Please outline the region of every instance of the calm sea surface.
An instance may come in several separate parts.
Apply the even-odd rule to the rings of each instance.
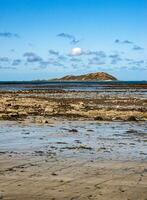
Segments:
[[[145,84],[146,85],[147,85],[147,81],[106,81],[88,82],[69,82],[57,81],[53,82],[46,81],[48,82],[0,82],[0,90],[12,91],[27,90],[55,90],[66,90],[85,91],[93,91],[109,89],[126,89],[131,87],[132,88],[137,88],[137,86],[140,86],[141,89],[146,90]]]

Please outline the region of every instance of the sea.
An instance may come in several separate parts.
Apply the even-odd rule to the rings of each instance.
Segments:
[[[111,89],[130,89],[128,88],[134,89],[139,88],[145,92],[147,91],[147,81],[33,81],[35,82],[31,81],[11,82],[6,82],[0,81],[0,91],[15,91],[34,90],[60,90],[79,91],[95,91]]]

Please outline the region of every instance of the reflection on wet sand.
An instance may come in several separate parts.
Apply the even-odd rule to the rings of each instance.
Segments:
[[[12,152],[27,153],[35,153],[39,149],[42,154],[53,151],[55,153],[59,156],[75,157],[83,158],[117,160],[145,160],[147,157],[147,126],[145,122],[136,123],[138,122],[131,123],[129,122],[121,123],[123,122],[102,122],[74,120],[70,121],[66,120],[52,119],[49,124],[45,125],[33,124],[29,124],[25,122],[12,122],[6,121],[4,122],[0,122],[0,137],[1,145],[0,143],[1,154]]]

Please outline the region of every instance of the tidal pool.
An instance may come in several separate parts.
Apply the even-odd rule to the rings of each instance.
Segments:
[[[76,121],[60,120],[55,120],[54,123],[45,125],[8,121],[0,121],[0,154],[15,152],[18,153],[25,153],[32,154],[36,152],[43,152],[42,153],[52,152],[59,156],[72,157],[85,158],[89,159],[128,160],[147,160],[147,124],[144,122],[107,122],[85,121],[80,120]]]

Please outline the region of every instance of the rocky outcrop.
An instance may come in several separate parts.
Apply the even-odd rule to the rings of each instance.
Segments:
[[[117,80],[117,78],[107,73],[103,72],[99,72],[95,73],[91,73],[82,75],[75,76],[73,75],[69,75],[55,80],[62,80],[77,81],[85,81],[100,80],[112,80],[110,81],[115,80]]]
[[[101,96],[100,94],[96,96],[96,93],[90,92],[84,92],[84,97],[82,98],[82,92],[70,92],[60,93],[53,96],[31,96],[34,94],[30,92],[29,97],[27,93],[22,95],[22,93],[20,92],[10,94],[6,92],[5,94],[0,94],[0,120],[15,120],[24,119],[28,117],[34,117],[34,122],[41,123],[50,123],[50,117],[54,117],[77,118],[85,118],[94,119],[100,121],[104,120],[115,121],[138,121],[147,120],[147,103],[145,99],[138,99],[130,96],[130,98],[115,96],[109,95],[111,96]],[[87,96],[89,98],[83,98]]]

